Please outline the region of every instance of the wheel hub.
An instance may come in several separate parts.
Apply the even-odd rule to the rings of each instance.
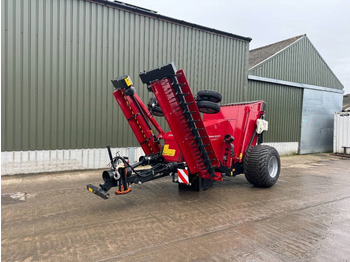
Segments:
[[[278,170],[278,161],[276,157],[274,156],[273,156],[269,159],[268,164],[268,170],[270,177],[274,178],[277,174]]]

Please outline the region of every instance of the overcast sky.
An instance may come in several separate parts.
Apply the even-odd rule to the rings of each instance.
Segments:
[[[224,0],[206,1],[184,0],[169,1],[163,0],[121,0],[124,2],[157,11],[159,14],[236,34],[243,36],[251,37],[250,49],[252,49],[266,45],[298,35],[306,34],[326,62],[345,87],[345,93],[350,93],[350,0],[344,0]]]

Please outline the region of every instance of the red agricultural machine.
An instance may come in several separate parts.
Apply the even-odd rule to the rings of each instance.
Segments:
[[[118,103],[145,154],[134,164],[129,164],[128,158],[117,155],[113,157],[109,146],[107,146],[111,169],[102,173],[103,182],[99,188],[90,184],[86,188],[91,192],[105,199],[109,198],[109,190],[113,187],[117,187],[116,194],[124,194],[130,192],[130,184],[139,184],[166,176],[172,177],[172,181],[178,183],[180,188],[189,187],[195,190],[204,190],[210,187],[214,181],[222,181],[224,176],[231,177],[244,173],[248,181],[256,187],[270,187],[275,184],[278,179],[280,171],[280,158],[276,149],[266,145],[262,145],[264,131],[267,131],[268,124],[265,120],[265,103],[260,101],[237,103],[218,106],[222,96],[213,90],[202,90],[193,96],[183,70],[176,70],[175,65],[172,63],[158,68],[140,73],[141,80],[154,95],[146,106],[138,96],[129,76],[124,76],[112,81],[115,88],[114,96]],[[171,131],[165,133],[153,116],[164,117]]]

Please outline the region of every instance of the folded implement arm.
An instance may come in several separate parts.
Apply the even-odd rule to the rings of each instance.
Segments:
[[[201,178],[216,180],[221,180],[221,174],[214,172],[214,168],[220,165],[210,141],[195,100],[187,81],[183,70],[177,71],[173,63],[170,64],[147,72],[140,73],[140,77],[143,83],[147,84],[156,97],[159,104],[163,111],[164,115],[183,156],[189,170],[193,174],[198,173]]]
[[[135,89],[132,84],[130,77],[125,75],[115,80],[111,80],[116,90],[114,92],[114,96],[125,116],[144,152],[147,155],[158,153],[161,151],[161,147],[159,141],[164,132],[157,122],[155,120],[141,100],[136,93]],[[159,133],[156,136],[152,128],[152,126]]]

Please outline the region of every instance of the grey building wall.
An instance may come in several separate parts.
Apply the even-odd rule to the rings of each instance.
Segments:
[[[318,152],[332,152],[333,148],[334,113],[342,110],[342,101],[343,97],[342,94],[305,89],[304,91],[302,116],[301,135],[299,153],[304,154]]]
[[[138,145],[112,94],[113,90],[110,79],[128,73],[133,79],[139,95],[147,102],[149,95],[138,79],[138,72],[174,61],[178,68],[183,68],[194,91],[205,89],[215,89],[223,94],[223,103],[243,101],[247,79],[248,47],[250,39],[229,34],[156,15],[121,9],[111,3],[103,5],[91,1],[75,0],[64,1],[56,0],[2,0],[1,4],[2,64],[2,76],[1,91],[2,151],[14,151],[85,148],[100,148],[108,144],[116,147],[133,146]]]

